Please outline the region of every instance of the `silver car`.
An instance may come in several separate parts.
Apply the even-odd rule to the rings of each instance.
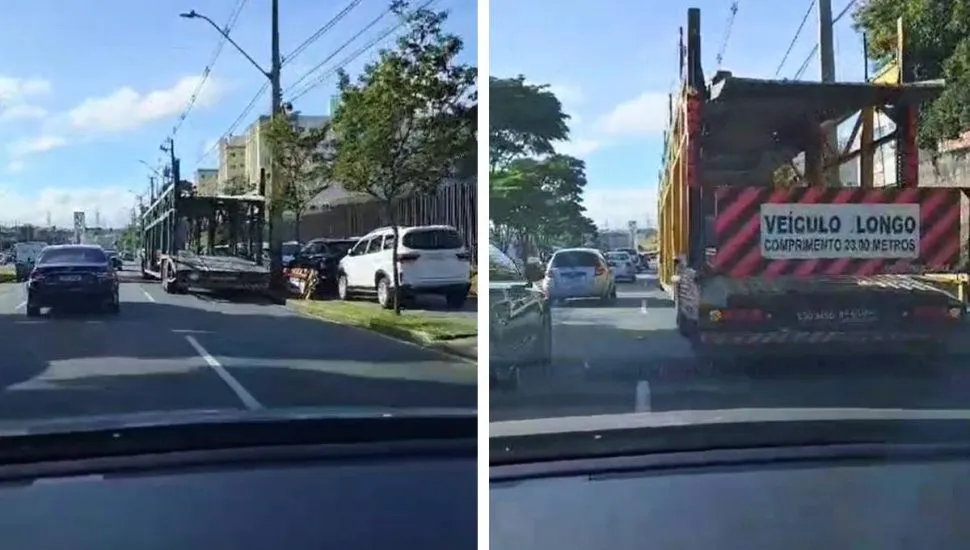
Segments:
[[[542,284],[548,296],[553,300],[582,299],[597,298],[607,302],[616,300],[616,288],[613,273],[609,268],[607,260],[599,250],[588,248],[571,248],[557,250],[551,258]]]
[[[615,280],[620,281],[635,282],[637,273],[637,265],[628,252],[624,251],[615,250],[610,251],[605,254],[608,264],[613,271]]]

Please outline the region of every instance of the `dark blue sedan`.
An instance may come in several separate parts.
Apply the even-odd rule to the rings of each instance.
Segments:
[[[83,305],[93,307],[115,314],[120,313],[119,283],[116,271],[112,265],[109,257],[101,247],[90,245],[61,245],[46,247],[36,262],[28,278],[26,311],[28,316],[38,316],[44,307],[55,308]]]

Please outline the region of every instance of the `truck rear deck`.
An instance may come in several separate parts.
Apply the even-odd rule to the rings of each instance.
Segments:
[[[967,273],[967,246],[960,241],[966,215],[961,215],[962,189],[918,187],[917,108],[943,91],[943,82],[906,82],[907,67],[899,66],[895,81],[852,83],[793,82],[738,78],[722,71],[707,85],[700,64],[700,10],[689,10],[682,93],[673,103],[660,191],[660,282],[674,291],[679,331],[701,351],[732,349],[754,353],[859,351],[864,347],[879,351],[914,351],[940,347],[963,330],[966,298],[932,278]],[[878,144],[896,143],[895,184],[873,187],[873,154]],[[858,143],[858,150],[834,148],[826,141],[826,130],[859,114],[849,144]],[[841,186],[837,168],[852,159],[859,159],[859,186]],[[873,117],[878,110],[894,121],[894,131],[877,139],[873,133]],[[801,168],[792,160],[801,157]]]

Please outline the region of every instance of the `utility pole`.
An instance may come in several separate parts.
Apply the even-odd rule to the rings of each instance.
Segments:
[[[819,34],[818,38],[821,80],[824,83],[832,83],[836,81],[835,65],[833,17],[831,0],[817,0],[818,14]],[[826,125],[823,132],[825,153],[822,158],[828,160],[827,165],[836,164],[832,161],[840,156],[837,134],[838,129],[836,124]],[[839,186],[839,166],[835,165],[830,169],[825,171],[827,183],[831,186]]]
[[[271,165],[270,174],[270,186],[268,230],[270,259],[270,279],[272,290],[283,292],[282,264],[282,203],[278,198],[283,196],[283,186],[287,184],[282,179],[276,152],[270,150]],[[271,0],[271,65],[269,73],[269,78],[271,85],[271,121],[282,113],[281,66],[279,17],[279,0]]]

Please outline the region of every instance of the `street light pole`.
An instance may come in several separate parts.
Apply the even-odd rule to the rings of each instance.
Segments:
[[[271,119],[282,113],[281,64],[279,18],[279,0],[271,0],[271,66],[269,71],[264,69],[220,27],[208,17],[193,10],[179,15],[188,19],[201,19],[211,26],[262,74],[271,82]],[[269,176],[270,180],[268,206],[268,231],[270,255],[270,276],[272,289],[282,292],[283,288],[282,263],[282,203],[275,198],[283,196],[282,189],[283,183],[278,164],[278,158],[275,152],[270,150],[271,163]]]
[[[272,289],[283,292],[282,240],[282,201],[277,198],[283,196],[281,171],[279,169],[278,157],[275,151],[270,150],[271,165],[270,169],[269,218],[268,225],[270,257],[270,283]],[[271,68],[269,74],[271,86],[271,121],[275,120],[282,112],[281,67],[279,20],[279,0],[271,0]]]

